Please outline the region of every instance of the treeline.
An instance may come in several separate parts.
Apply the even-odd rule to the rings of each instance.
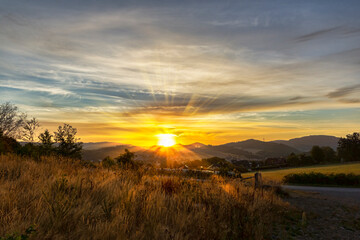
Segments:
[[[340,162],[340,158],[341,159],[338,155],[335,150],[334,150],[330,147],[325,147],[313,146],[310,152],[309,153],[305,153],[297,154],[292,153],[287,157],[286,161],[289,166],[302,166],[319,164],[324,163]]]
[[[81,159],[82,144],[76,136],[77,132],[77,129],[68,124],[64,124],[63,126],[59,126],[56,131],[52,134],[46,129],[43,133],[37,134],[40,125],[37,119],[35,118],[28,119],[27,115],[19,111],[15,105],[9,103],[0,104],[0,154],[11,153],[19,154],[19,155],[32,157],[37,159],[43,156],[57,155],[66,157],[68,158]],[[22,140],[26,144],[21,144],[18,140]]]
[[[347,162],[360,161],[360,135],[357,131],[352,134],[348,134],[345,138],[339,138],[338,144],[337,151],[334,150],[330,147],[325,147],[313,146],[309,153],[296,154],[292,153],[287,157],[286,161],[289,166],[301,166],[319,164],[323,163],[342,162]]]
[[[360,161],[360,134],[356,132],[352,134],[348,134],[345,138],[340,138],[338,142],[338,146],[336,151],[330,147],[326,146],[322,147],[317,146],[313,146],[310,152],[297,154],[292,153],[286,158],[281,157],[277,158],[268,158],[260,161],[240,160],[232,160],[232,164],[230,164],[230,168],[234,168],[234,165],[239,171],[244,172],[258,170],[270,169],[287,167],[306,166],[329,163],[343,162],[347,162]],[[190,162],[189,165],[190,166],[200,166],[206,162],[206,158],[205,160]],[[220,163],[227,162],[225,159],[214,158],[216,162]]]

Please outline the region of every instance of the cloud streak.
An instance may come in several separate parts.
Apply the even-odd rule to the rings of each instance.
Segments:
[[[255,3],[251,1],[231,1],[225,4],[214,1],[204,3],[188,1],[181,3],[174,1],[159,2],[147,1],[124,2],[106,1],[99,5],[95,3],[85,4],[81,1],[62,1],[62,5],[45,1],[4,1],[0,10],[0,94],[6,99],[38,113],[45,122],[57,122],[59,118],[71,122],[98,124],[104,121],[119,122],[129,121],[138,124],[151,121],[168,128],[174,125],[186,132],[186,127],[174,123],[175,119],[200,119],[214,128],[212,119],[220,117],[232,123],[232,130],[224,130],[224,136],[235,131],[238,119],[234,115],[242,113],[262,113],[272,111],[308,111],[328,109],[355,109],[360,107],[358,98],[359,78],[360,21],[355,10],[360,8],[359,4],[354,0],[352,7],[339,7],[337,1],[329,1],[326,5],[307,1],[293,5],[285,1]],[[56,112],[51,116],[49,109]],[[115,128],[120,133],[125,131]]]

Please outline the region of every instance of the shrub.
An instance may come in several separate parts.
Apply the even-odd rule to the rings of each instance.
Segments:
[[[4,135],[0,127],[0,154],[3,153],[7,153],[12,152],[19,153],[21,146],[14,138],[10,137]]]
[[[125,153],[122,154],[116,158],[115,159],[119,166],[123,168],[135,168],[136,166],[136,164],[134,160],[135,156],[135,154],[127,149],[125,149]]]
[[[332,185],[347,186],[351,186],[360,187],[360,175],[356,175],[351,173],[349,174],[340,173],[338,174],[330,173],[332,174],[325,174],[321,173],[311,172],[312,173],[307,173],[291,174],[284,176],[283,181],[284,183],[295,184],[299,184],[322,185]]]
[[[101,161],[101,165],[105,168],[109,168],[113,167],[116,163],[115,162],[111,157],[108,156],[106,157]]]
[[[165,193],[170,195],[178,191],[179,187],[180,187],[179,183],[175,181],[172,179],[167,179],[162,181],[162,189]]]
[[[12,233],[14,234],[7,235],[4,237],[0,237],[0,240],[28,240],[33,233],[36,232],[36,228],[35,230],[34,226],[31,226],[27,228],[24,233],[20,234]]]

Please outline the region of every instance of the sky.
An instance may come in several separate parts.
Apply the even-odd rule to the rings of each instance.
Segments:
[[[0,104],[9,101],[40,121],[42,130],[47,128],[54,131],[59,124],[68,123],[77,128],[79,137],[85,142],[106,141],[148,146],[156,144],[156,135],[167,133],[176,135],[177,141],[183,144],[198,142],[217,144],[253,138],[266,141],[320,134],[342,136],[360,130],[360,1],[332,0],[277,1],[108,1],[62,1],[0,0]]]

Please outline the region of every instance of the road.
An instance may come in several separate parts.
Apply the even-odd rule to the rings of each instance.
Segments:
[[[302,240],[307,239],[325,240],[332,239],[359,239],[360,233],[359,223],[360,217],[359,206],[360,208],[360,188],[319,187],[307,186],[300,186],[286,185],[282,187],[289,192],[290,196],[283,199],[299,210],[306,214],[307,220],[307,224],[294,239]]]
[[[281,186],[285,189],[291,190],[295,190],[309,192],[313,193],[318,194],[325,197],[332,197],[341,200],[353,201],[354,202],[360,204],[360,188],[350,188],[330,187],[324,187],[304,186],[285,185]]]

